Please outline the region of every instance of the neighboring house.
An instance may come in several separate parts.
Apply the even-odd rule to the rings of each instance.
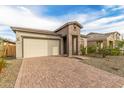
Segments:
[[[0,50],[0,56],[13,57],[17,56],[16,55],[16,46],[15,42],[11,41],[6,39],[0,38],[0,48],[3,48],[1,49]],[[4,51],[4,52],[3,53],[3,51]]]
[[[114,48],[116,47],[116,41],[119,40],[120,40],[120,34],[117,32],[110,32],[112,33],[107,33],[103,34],[99,33],[90,33],[87,35],[88,45],[89,46],[95,45],[96,46],[99,48],[107,47]]]
[[[69,22],[65,24],[59,28],[54,31],[41,30],[25,28],[15,27],[11,27],[12,29],[16,34],[16,58],[23,58],[36,57],[43,56],[60,55],[65,55],[69,56],[76,55],[80,55],[80,48],[81,42],[83,42],[85,48],[88,45],[86,45],[86,40],[85,40],[84,41],[84,36],[82,39],[80,32],[81,27],[82,28],[81,24],[77,23],[79,22],[73,21],[75,22]]]

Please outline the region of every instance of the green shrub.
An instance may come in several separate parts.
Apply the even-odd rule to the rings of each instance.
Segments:
[[[4,58],[0,58],[0,73],[5,66],[6,68],[6,60],[5,62]]]
[[[106,57],[108,55],[112,56],[116,56],[120,55],[120,50],[117,48],[102,48],[104,49],[99,49],[98,52],[100,55],[101,53],[103,57]]]
[[[116,41],[116,45],[118,46],[115,47],[119,48],[123,48],[124,46],[124,40],[120,41]]]
[[[106,57],[106,56],[111,54],[111,50],[106,48],[101,48],[103,49],[98,49],[98,54],[101,54],[103,58]]]
[[[96,46],[88,46],[87,51],[89,53],[96,53],[96,48],[97,50]]]
[[[111,54],[112,56],[116,56],[120,55],[120,50],[117,48],[113,48],[115,49],[111,49]]]
[[[81,44],[80,51],[81,49],[81,54],[84,55],[85,55],[86,49],[87,48],[84,48]]]
[[[0,73],[2,70],[6,65],[6,63],[4,59],[4,44],[3,40],[0,39]]]
[[[119,56],[121,53],[119,48],[108,48],[106,47],[102,48],[98,48],[95,46],[89,46],[87,50],[88,52],[88,54],[92,54],[96,55],[97,54],[102,55],[102,57],[106,57],[107,55],[114,56]]]

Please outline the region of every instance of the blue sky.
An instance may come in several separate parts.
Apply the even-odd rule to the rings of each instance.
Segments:
[[[0,6],[0,36],[6,38],[14,40],[17,38],[15,38],[15,34],[10,28],[10,26],[23,27],[32,28],[49,30],[53,31],[65,23],[71,21],[77,21],[82,24],[84,28],[81,31],[82,34],[86,34],[90,32],[95,32],[104,33],[108,32],[117,31],[121,33],[122,34],[124,34],[124,6],[112,5],[108,6],[100,5],[52,5],[48,6],[39,5],[35,6]]]

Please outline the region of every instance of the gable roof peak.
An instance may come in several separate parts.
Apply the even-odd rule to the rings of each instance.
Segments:
[[[76,25],[80,27],[80,28],[84,28],[83,27],[79,22],[75,21],[70,21],[72,22],[68,22],[63,25],[54,31],[55,32],[57,32],[67,26],[72,25]]]

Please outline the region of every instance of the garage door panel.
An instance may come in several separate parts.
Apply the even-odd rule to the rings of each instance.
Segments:
[[[34,57],[43,56],[58,55],[59,55],[59,40],[54,40],[40,39],[34,39],[26,38],[23,40],[24,54],[24,58]]]
[[[48,55],[47,54],[47,53],[46,49],[43,48],[47,47],[47,42],[46,44],[45,40],[35,39],[24,39],[24,56],[25,58],[30,57],[44,56]]]
[[[48,43],[48,51],[49,55],[59,55],[59,40],[49,40]]]
[[[57,47],[53,47],[52,50],[52,55],[59,55],[59,50],[58,52],[59,48]]]

